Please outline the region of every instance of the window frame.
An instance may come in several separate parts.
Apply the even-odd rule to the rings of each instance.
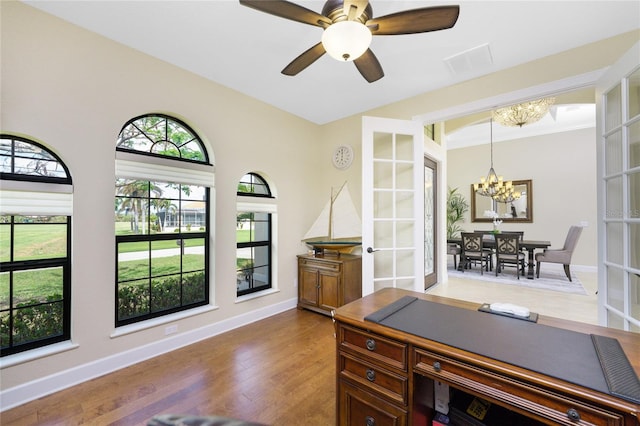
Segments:
[[[199,136],[186,124],[180,120],[164,114],[147,114],[129,120],[123,127],[119,135],[117,145],[122,139],[123,132],[137,120],[147,117],[159,117],[167,122],[174,121],[194,138],[189,141],[196,141],[205,159],[195,160],[116,146],[116,186],[121,179],[148,183],[146,195],[126,198],[143,198],[147,211],[145,216],[147,233],[128,235],[116,235],[114,248],[116,256],[114,323],[116,328],[204,306],[210,303],[210,258],[211,195],[213,187],[213,166],[209,163],[207,150]],[[152,195],[151,184],[170,184],[181,185],[178,194],[179,205],[177,213],[180,219],[184,210],[183,202],[195,201],[184,196],[182,186],[200,186],[204,191],[204,200],[197,200],[204,203],[204,231],[182,231],[183,223],[179,220],[176,233],[154,233],[150,231],[152,224],[152,200],[165,198]],[[119,245],[132,242],[146,242],[149,265],[148,274],[136,280],[120,280],[119,267]],[[122,283],[147,280],[146,313],[120,318],[120,287]],[[153,275],[152,266],[154,255],[153,242],[175,240],[180,248],[179,273]],[[153,281],[164,277],[166,281],[172,277],[179,277],[179,304],[158,310],[153,310]],[[185,240],[203,240],[203,270],[187,271],[183,270],[183,262],[185,254]],[[192,302],[182,299],[185,282],[184,277],[194,273],[203,273],[203,299]],[[117,186],[115,199],[121,198],[125,194],[118,194]],[[176,197],[169,197],[171,201]]]
[[[261,175],[253,172],[249,172],[244,175],[237,185],[237,194],[238,200],[236,210],[237,219],[241,213],[247,213],[252,214],[250,221],[251,223],[255,222],[253,214],[257,213],[262,214],[266,214],[266,222],[268,223],[267,236],[267,240],[258,240],[246,242],[240,242],[236,241],[236,250],[243,249],[251,249],[253,255],[253,249],[260,247],[267,247],[267,261],[266,265],[260,265],[268,267],[268,284],[255,287],[253,285],[253,279],[247,280],[248,289],[240,289],[240,284],[241,280],[238,277],[247,269],[254,269],[254,265],[250,268],[238,268],[238,257],[236,254],[236,273],[237,279],[236,298],[261,293],[275,288],[274,281],[274,244],[274,218],[276,215],[275,203],[257,202],[257,199],[266,199],[275,200],[268,183]],[[258,185],[265,189],[265,193],[247,192],[241,191],[240,188],[242,184]],[[248,175],[251,181],[255,179],[257,182],[246,182],[242,180]],[[236,220],[236,224],[240,221]]]
[[[121,129],[116,146],[117,151],[137,154],[151,157],[169,159],[193,163],[206,164],[210,164],[208,152],[201,139],[191,127],[183,121],[179,119],[166,114],[158,113],[151,113],[149,114],[144,114],[130,119]],[[122,146],[121,136],[127,127],[131,126],[135,126],[135,122],[148,117],[157,117],[166,121],[164,122],[172,121],[178,124],[194,137],[189,141],[195,140],[199,145],[204,158],[203,160],[197,160],[181,157],[175,157],[152,152],[139,150]],[[167,136],[166,131],[164,136]]]
[[[1,220],[0,227],[9,226],[9,257],[7,261],[0,261],[0,270],[4,273],[8,273],[8,300],[14,300],[14,283],[15,273],[56,268],[62,268],[62,300],[43,300],[23,307],[9,301],[7,308],[0,311],[8,313],[8,345],[2,348],[1,357],[8,356],[62,342],[71,340],[71,298],[72,218],[71,214],[72,198],[56,199],[63,204],[59,207],[67,213],[54,212],[52,206],[50,212],[44,212],[52,205],[45,200],[34,211],[27,211],[36,203],[32,198],[40,193],[56,194],[67,191],[72,192],[72,180],[69,170],[60,157],[42,144],[24,137],[1,133],[0,140],[11,140],[10,160],[10,172],[0,172],[0,177],[3,181],[3,196],[19,204],[6,207],[7,211],[0,212],[0,219],[7,217],[8,221]],[[16,227],[17,226],[34,226],[63,225],[65,229],[65,256],[55,257],[15,260]],[[62,307],[61,328],[58,333],[16,344],[14,340],[16,332],[14,320],[15,314],[21,310],[32,309],[44,306],[54,306],[60,303]],[[16,173],[16,158],[33,158],[16,156],[15,141],[35,146],[45,152],[61,167],[63,176],[47,176],[23,173]],[[15,219],[22,218],[65,218],[54,223],[21,221]],[[28,201],[21,206],[19,194],[25,194],[33,191]]]

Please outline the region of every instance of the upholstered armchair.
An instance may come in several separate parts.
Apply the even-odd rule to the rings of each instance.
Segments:
[[[542,262],[562,264],[566,275],[570,282],[572,282],[570,270],[570,266],[572,255],[582,231],[582,226],[571,226],[568,232],[564,245],[562,249],[545,249],[543,253],[539,253],[535,255],[536,265],[536,277],[539,278],[540,270],[540,266]]]

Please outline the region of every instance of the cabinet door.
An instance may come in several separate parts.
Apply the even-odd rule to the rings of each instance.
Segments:
[[[361,426],[365,425],[380,426],[403,426],[407,425],[407,415],[406,411],[383,400],[365,391],[359,389],[344,380],[340,380],[339,385],[339,418],[337,422],[339,426]]]
[[[299,293],[300,297],[300,302],[315,306],[318,306],[318,287],[319,283],[318,270],[314,268],[310,268],[303,266],[300,269],[300,274],[299,283],[300,289]]]
[[[326,271],[320,270],[318,275],[319,283],[319,307],[330,310],[335,309],[341,305],[341,293],[340,289],[341,283],[341,274],[336,272]]]

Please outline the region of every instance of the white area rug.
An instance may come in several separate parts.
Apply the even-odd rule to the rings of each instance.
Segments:
[[[447,271],[449,276],[462,279],[470,279],[508,285],[512,285],[530,288],[535,288],[577,294],[581,294],[586,295],[587,293],[580,281],[572,270],[572,283],[568,280],[564,272],[562,265],[548,264],[543,264],[540,273],[540,278],[535,278],[531,280],[526,277],[526,273],[518,280],[515,273],[515,268],[512,267],[504,269],[496,278],[495,270],[488,272],[484,271],[482,276],[478,266],[464,272],[452,269],[454,265],[450,264]]]

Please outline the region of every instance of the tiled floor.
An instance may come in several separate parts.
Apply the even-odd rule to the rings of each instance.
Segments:
[[[547,290],[527,288],[516,286],[498,284],[465,278],[450,277],[448,283],[438,284],[428,290],[426,293],[481,303],[508,302],[528,307],[530,311],[545,315],[582,322],[593,324],[598,324],[597,315],[597,273],[580,271],[574,268],[573,271],[582,283],[588,295],[579,295]]]

